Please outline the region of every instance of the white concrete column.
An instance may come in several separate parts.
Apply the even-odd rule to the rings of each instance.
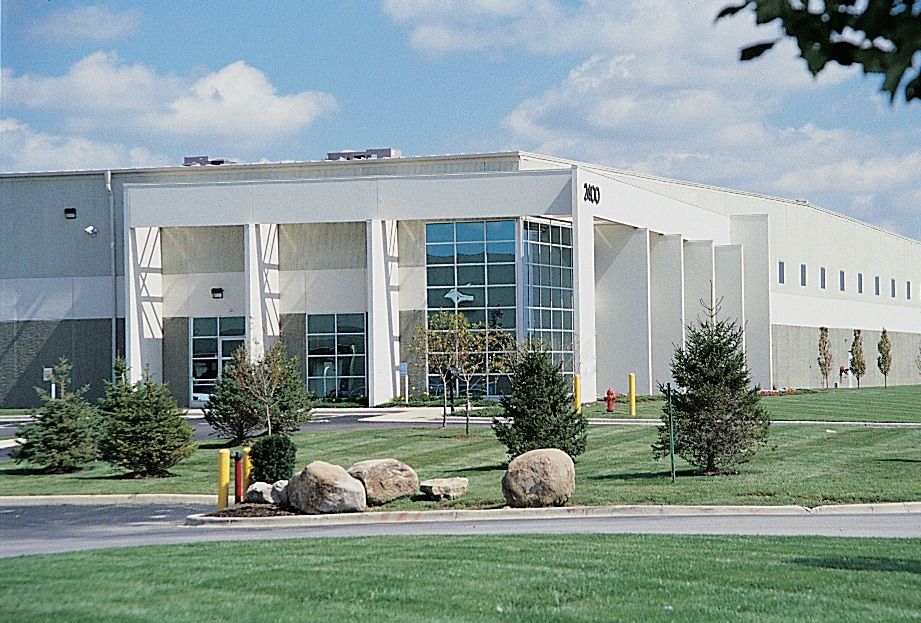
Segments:
[[[771,268],[769,244],[769,223],[767,215],[740,215],[730,217],[731,241],[742,245],[744,251],[743,256],[745,337],[746,359],[751,372],[753,383],[763,388],[773,387],[772,338],[772,321],[770,309],[770,291]]]
[[[277,340],[279,333],[279,307],[280,297],[278,247],[279,243],[278,228],[277,224],[249,224],[244,226],[244,263],[245,279],[244,286],[245,314],[247,321],[246,347],[248,356],[254,362]]]
[[[658,386],[673,381],[670,368],[675,348],[684,344],[684,279],[683,242],[680,235],[666,235],[650,234],[650,279],[652,366],[653,392],[658,391]]]
[[[146,367],[154,381],[162,382],[163,289],[162,261],[159,228],[126,228],[125,278],[126,310],[125,334],[126,357],[129,368],[129,382],[135,382],[141,379]]]
[[[388,401],[399,394],[399,360],[400,346],[399,323],[399,276],[397,220],[367,220],[367,307],[368,313],[367,336],[368,395],[369,405],[377,405]]]
[[[714,250],[715,282],[714,289],[717,304],[719,308],[718,318],[735,321],[743,330],[745,326],[744,299],[745,301],[744,280],[743,249],[741,245],[715,245]]]
[[[619,393],[627,391],[629,373],[635,373],[637,393],[650,395],[653,391],[652,376],[650,298],[650,256],[649,231],[618,224],[604,224],[595,226],[596,307],[595,312],[598,372],[597,389],[602,394],[609,386]]]
[[[684,311],[685,325],[696,325],[698,320],[706,317],[706,307],[712,307],[714,302],[714,243],[709,240],[684,241]]]
[[[595,249],[594,217],[590,209],[574,198],[572,238],[573,247],[574,327],[574,372],[581,375],[581,389],[583,402],[593,402],[597,397],[596,326],[595,310],[596,300],[595,281],[596,277],[594,261]]]

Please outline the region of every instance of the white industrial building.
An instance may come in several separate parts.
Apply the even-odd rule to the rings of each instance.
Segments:
[[[721,313],[744,324],[747,357],[754,381],[762,387],[819,387],[823,381],[816,362],[819,326],[829,326],[835,363],[831,383],[851,384],[837,369],[847,364],[853,329],[863,329],[867,368],[862,386],[884,383],[874,361],[881,328],[887,328],[894,348],[890,384],[921,383],[915,362],[921,340],[921,243],[806,203],[626,172],[606,167],[520,152],[404,158],[391,149],[333,154],[324,162],[237,164],[206,158],[187,159],[192,167],[0,174],[0,407],[33,405],[43,369],[64,355],[74,363],[76,381],[101,393],[114,353],[125,353],[135,378],[145,370],[167,382],[184,405],[206,396],[231,351],[244,343],[253,356],[279,338],[300,358],[305,381],[315,394],[382,403],[401,393],[400,363],[411,362],[409,383],[417,393],[433,386],[423,362],[413,361],[407,348],[416,328],[438,309],[455,309],[471,319],[544,342],[567,373],[580,373],[585,397],[625,388],[628,373],[636,373],[638,393],[656,393],[657,383],[668,381],[671,354],[706,302],[721,301]],[[501,393],[508,380],[500,374],[487,374],[477,383],[491,393]]]

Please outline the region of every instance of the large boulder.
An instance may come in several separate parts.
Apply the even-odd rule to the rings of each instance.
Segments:
[[[271,496],[274,504],[281,506],[287,506],[289,503],[287,490],[288,480],[280,480],[273,483]]]
[[[422,493],[431,499],[437,500],[450,499],[454,499],[466,493],[468,488],[469,482],[468,478],[458,477],[451,478],[439,478],[431,479],[421,482],[419,486]]]
[[[272,485],[264,482],[254,482],[247,489],[245,497],[245,502],[259,504],[276,504],[272,498]]]
[[[502,481],[503,493],[508,504],[513,507],[543,507],[564,505],[574,492],[575,486],[575,470],[573,461],[569,455],[558,449],[537,449],[525,453],[512,460]]]
[[[394,459],[389,458],[360,461],[351,466],[348,470],[349,474],[364,484],[368,505],[381,505],[398,498],[414,494],[419,489],[419,480],[417,474],[410,466]]]
[[[315,461],[289,479],[287,489],[289,505],[305,513],[316,514],[355,512],[365,511],[366,499],[365,489],[361,482],[349,475],[343,467],[320,461]]]

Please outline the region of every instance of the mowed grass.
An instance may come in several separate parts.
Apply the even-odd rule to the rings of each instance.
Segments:
[[[823,391],[762,397],[762,403],[773,420],[811,420],[834,421],[921,423],[921,384],[888,388],[836,389]],[[587,407],[586,414],[592,417],[630,418],[629,404],[625,396],[618,396],[613,414],[607,413],[605,403],[596,403]],[[664,400],[637,402],[636,409],[638,418],[660,418],[663,412]]]
[[[233,620],[276,623],[310,621],[671,621],[917,621],[921,607],[921,540],[631,535],[544,535],[539,536],[399,537],[265,541],[130,548],[0,560],[0,600],[5,620],[20,622],[201,622]]]
[[[668,460],[654,461],[650,447],[656,436],[655,426],[590,427],[587,451],[576,462],[576,490],[571,505],[646,504],[796,504],[808,506],[835,503],[921,501],[921,429],[901,430],[789,425],[772,427],[769,444],[733,475],[715,477],[697,476],[684,461],[677,459],[678,483],[670,483]],[[462,476],[471,480],[468,494],[456,500],[436,503],[405,498],[391,503],[384,509],[487,508],[504,506],[501,484],[507,456],[489,428],[474,428],[470,437],[464,435],[462,427],[443,429],[383,429],[295,434],[298,467],[318,459],[347,467],[362,459],[393,457],[413,466],[421,478]],[[7,461],[0,463],[0,495],[103,493],[214,493],[218,443],[211,443],[173,469],[177,477],[139,480],[126,478],[118,471],[99,463],[85,471],[67,475],[45,475]]]

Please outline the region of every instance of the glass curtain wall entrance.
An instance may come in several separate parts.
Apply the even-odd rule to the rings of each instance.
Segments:
[[[213,317],[193,318],[190,327],[190,399],[193,404],[205,403],[209,400],[217,379],[221,377],[224,366],[231,361],[234,350],[243,346],[245,333],[245,323],[242,315],[233,317]]]

